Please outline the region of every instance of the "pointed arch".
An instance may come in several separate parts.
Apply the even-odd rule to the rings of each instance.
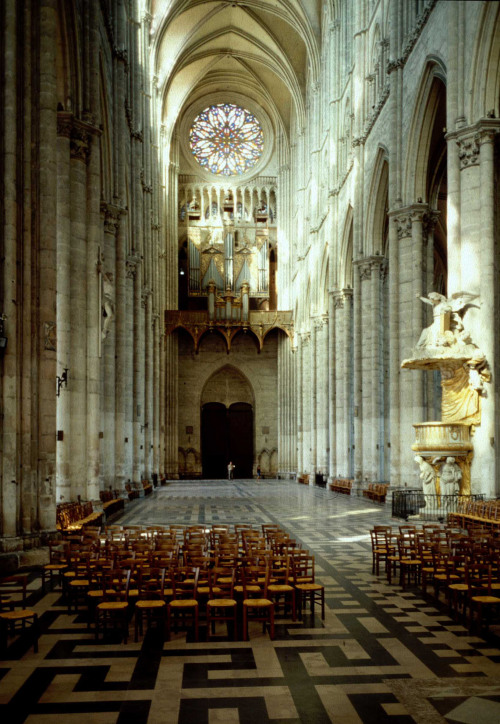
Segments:
[[[327,242],[324,246],[318,289],[318,295],[317,310],[319,314],[324,314],[328,313],[329,274],[329,262],[328,245]]]
[[[366,217],[365,239],[367,239],[367,243],[366,254],[368,255],[384,253],[386,238],[388,202],[388,182],[389,178],[388,169],[388,153],[386,148],[380,146],[377,153],[368,198],[369,199]]]
[[[428,166],[436,119],[442,100],[442,94],[446,87],[446,72],[444,64],[441,60],[435,57],[430,57],[427,61],[418,92],[415,98],[414,111],[408,137],[408,149],[404,174],[404,197],[410,204],[420,198],[426,203],[428,192]]]
[[[81,84],[82,72],[80,60],[80,47],[78,30],[77,13],[73,0],[58,0],[57,27],[56,76],[58,109],[73,113],[75,116],[79,116],[82,107],[81,98]]]
[[[255,394],[251,383],[247,376],[237,367],[231,364],[225,364],[210,373],[202,386],[200,396],[200,406],[212,402],[223,403],[228,409],[232,403],[242,402],[255,406]]]
[[[353,280],[353,271],[352,267],[353,255],[353,210],[351,205],[349,205],[346,214],[340,252],[340,269],[338,283],[339,289],[352,288]]]

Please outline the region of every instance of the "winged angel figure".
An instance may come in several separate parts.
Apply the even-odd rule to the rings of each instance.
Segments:
[[[456,292],[448,298],[438,292],[432,292],[426,297],[419,297],[421,301],[432,306],[433,310],[433,323],[423,330],[416,346],[417,348],[430,347],[452,346],[456,344],[466,345],[471,343],[471,339],[463,324],[463,317],[468,308],[472,306],[472,301],[480,296],[464,292]]]

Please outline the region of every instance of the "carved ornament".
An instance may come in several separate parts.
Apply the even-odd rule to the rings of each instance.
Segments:
[[[411,237],[412,220],[410,214],[406,213],[402,215],[394,217],[393,219],[397,226],[397,236],[398,240]]]
[[[479,145],[480,135],[477,133],[457,140],[458,154],[461,170],[472,166],[479,165],[480,143]]]

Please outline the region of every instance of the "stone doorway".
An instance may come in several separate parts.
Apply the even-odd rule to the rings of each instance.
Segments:
[[[247,478],[252,477],[253,467],[253,410],[250,404],[243,402],[232,403],[228,409],[221,403],[213,402],[203,405],[201,419],[202,463],[202,474],[204,479],[218,479],[227,477],[227,466],[230,460],[235,464],[234,478]]]

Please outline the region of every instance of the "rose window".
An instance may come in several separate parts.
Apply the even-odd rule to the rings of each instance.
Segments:
[[[223,103],[210,106],[197,115],[191,127],[189,134],[190,148],[197,162],[205,169],[216,175],[230,176],[243,174],[252,168],[262,155],[264,144],[264,136],[262,128],[256,117],[248,110],[233,104]]]

